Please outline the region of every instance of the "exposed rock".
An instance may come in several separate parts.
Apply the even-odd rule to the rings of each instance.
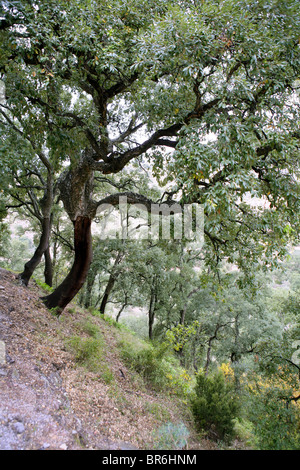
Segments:
[[[12,424],[12,427],[14,431],[18,434],[22,434],[25,430],[25,427],[23,423],[19,421],[16,421],[16,422]]]

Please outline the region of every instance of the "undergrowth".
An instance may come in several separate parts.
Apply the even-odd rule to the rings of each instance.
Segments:
[[[105,344],[102,334],[99,327],[89,320],[85,320],[80,326],[81,327],[82,335],[74,335],[65,340],[66,345],[69,350],[73,354],[76,361],[79,365],[83,366],[92,372],[99,374],[106,384],[112,382],[114,378],[113,374],[105,360],[104,348]]]
[[[237,418],[234,412],[230,409],[228,413],[228,419],[224,423],[224,410],[226,411],[229,404],[226,394],[221,386],[221,391],[225,393],[224,397],[216,396],[212,408],[206,403],[203,409],[212,411],[209,416],[202,416],[199,403],[203,401],[203,397],[197,399],[197,405],[195,410],[196,376],[187,372],[182,366],[168,342],[154,343],[143,339],[123,325],[99,315],[97,311],[89,312],[89,316],[76,323],[75,334],[64,341],[78,365],[96,374],[106,383],[110,383],[112,396],[117,397],[121,408],[127,409],[126,401],[116,383],[112,372],[107,362],[106,353],[107,344],[103,333],[106,329],[105,325],[111,328],[116,340],[119,356],[130,372],[130,379],[140,390],[145,391],[151,389],[158,393],[162,393],[167,398],[173,396],[179,400],[184,416],[189,415],[188,422],[192,423],[194,413],[194,421],[197,422],[199,437],[204,433],[211,434],[212,430],[217,431],[219,443],[229,434],[239,436],[245,441],[249,442],[252,436],[252,429],[248,428],[248,423],[244,422]],[[172,422],[170,413],[163,412],[162,406],[146,402],[144,408],[160,423],[152,435],[153,444],[155,449],[183,449],[188,447],[189,431],[184,422],[176,423]],[[199,389],[199,376],[197,383]],[[222,419],[219,417],[221,411]]]
[[[156,345],[141,339],[129,332],[123,332],[118,344],[121,356],[126,365],[141,376],[147,385],[157,390],[163,390],[187,398],[190,394],[193,381],[192,377],[181,367],[178,360],[170,348],[169,344],[165,343],[157,344]]]

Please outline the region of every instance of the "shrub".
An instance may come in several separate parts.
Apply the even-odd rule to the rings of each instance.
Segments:
[[[114,378],[113,374],[107,364],[105,363],[101,338],[97,328],[90,324],[86,323],[84,326],[85,330],[92,336],[90,337],[73,336],[66,341],[66,344],[68,348],[74,355],[76,362],[85,367],[90,371],[99,374],[105,383],[110,383]]]
[[[167,348],[165,344],[155,347],[147,343],[143,344],[141,342],[139,347],[133,349],[132,344],[126,343],[122,343],[122,354],[123,358],[136,372],[142,376],[145,381],[158,388],[162,388],[168,384],[167,374],[168,370],[165,358],[165,354],[167,353]]]
[[[67,341],[67,345],[74,355],[77,362],[81,364],[88,365],[94,360],[95,356],[99,356],[101,351],[100,349],[100,345],[97,339],[91,337],[85,338],[78,336],[73,336]]]
[[[49,293],[53,292],[54,289],[47,284],[35,278],[34,279],[35,281],[38,286],[45,291]]]
[[[237,438],[238,439],[243,442],[245,446],[249,447],[252,449],[256,447],[256,438],[254,430],[254,426],[252,422],[248,419],[244,417],[240,416],[238,418],[234,419],[234,427]]]
[[[233,383],[230,381],[226,381],[222,371],[218,371],[213,374],[206,376],[203,371],[197,375],[195,391],[195,396],[192,401],[192,410],[197,427],[202,431],[204,430],[210,439],[215,440],[219,440],[230,441],[234,435],[234,420],[238,415],[239,408],[238,399],[234,392]]]
[[[99,340],[100,342],[101,336],[102,336],[98,326],[97,326],[87,319],[86,319],[81,326],[83,331],[92,337]]]
[[[155,449],[162,450],[181,450],[187,446],[187,440],[189,436],[189,431],[183,423],[178,424],[168,423],[159,428],[155,435],[156,444],[155,445]]]
[[[121,329],[123,325],[118,322],[110,316],[108,315],[103,316],[103,315],[98,312],[98,313],[106,323],[110,324],[109,325],[114,327],[118,329]]]
[[[126,365],[138,373],[137,377],[143,381],[144,385],[150,386],[158,391],[162,390],[166,393],[170,393],[175,394],[182,398],[188,399],[193,390],[194,377],[191,377],[186,370],[181,367],[180,363],[169,343],[165,342],[160,343],[147,341],[140,338],[133,332],[122,327],[122,332],[118,344],[122,358]]]
[[[257,441],[257,447],[261,450],[300,450],[300,409],[297,403],[291,402],[289,403],[281,397],[282,390],[270,387],[260,391],[260,394],[256,394],[252,396],[251,404],[249,414],[249,418],[252,422],[254,426],[255,434]]]

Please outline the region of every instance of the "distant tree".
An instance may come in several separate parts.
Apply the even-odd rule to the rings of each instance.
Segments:
[[[0,105],[0,134],[2,141],[0,152],[1,159],[0,164],[1,171],[3,175],[2,186],[6,198],[5,206],[6,210],[19,212],[21,218],[32,220],[33,230],[38,224],[38,243],[32,256],[25,264],[24,268],[19,277],[23,284],[27,286],[32,275],[39,264],[43,256],[45,257],[45,281],[48,285],[52,286],[52,271],[51,258],[49,252],[49,242],[53,217],[55,185],[55,171],[53,163],[47,154],[46,122],[41,119],[38,127],[32,123],[33,115],[22,116],[22,111],[17,104],[13,109],[6,105],[9,100],[4,99]]]
[[[3,198],[1,198],[0,201],[0,257],[2,257],[6,255],[9,242],[8,242],[10,235],[8,225],[5,221],[5,219],[7,215],[7,211],[5,206],[5,202]]]
[[[234,420],[239,414],[239,400],[234,391],[233,383],[225,378],[221,370],[218,370],[208,376],[202,372],[198,373],[196,379],[195,396],[192,402],[192,410],[196,424],[200,431],[205,431],[209,438],[216,441],[221,440],[231,442],[234,436]]]

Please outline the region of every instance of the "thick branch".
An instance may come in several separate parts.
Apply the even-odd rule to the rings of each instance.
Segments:
[[[52,166],[50,162],[47,158],[45,154],[39,149],[37,149],[36,145],[30,136],[30,135],[24,133],[20,128],[16,126],[10,117],[0,108],[0,113],[2,114],[6,121],[6,123],[2,121],[4,125],[8,125],[16,132],[29,142],[33,149],[36,153],[39,158],[49,172],[52,172]]]
[[[104,209],[106,205],[116,206],[124,202],[128,204],[138,204],[144,207],[147,212],[151,212],[155,207],[158,211],[160,207],[162,210],[164,205],[174,209],[174,213],[181,212],[181,206],[177,201],[169,200],[163,203],[158,204],[150,199],[140,194],[135,193],[131,192],[123,192],[119,193],[113,194],[107,196],[98,202],[94,203],[99,210],[102,205]],[[170,215],[169,211],[166,215]]]
[[[101,162],[94,164],[93,169],[97,171],[100,171],[105,174],[113,173],[117,173],[123,169],[130,161],[140,156],[156,145],[166,145],[174,148],[177,142],[161,139],[165,137],[176,137],[181,129],[193,119],[201,119],[207,110],[211,109],[219,103],[220,99],[216,98],[207,103],[202,105],[197,101],[195,109],[187,115],[185,119],[166,128],[160,129],[154,132],[147,140],[133,148],[128,150],[121,154],[118,152],[113,152],[105,163]]]

